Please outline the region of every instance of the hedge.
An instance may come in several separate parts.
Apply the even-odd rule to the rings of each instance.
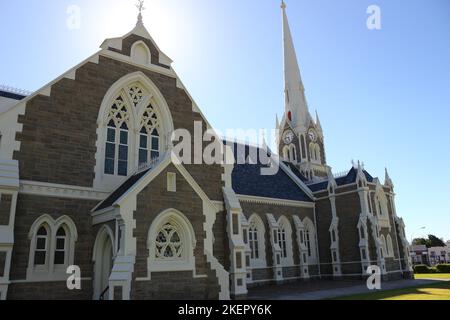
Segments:
[[[440,264],[436,266],[436,268],[439,274],[440,273],[450,273],[450,264]]]
[[[415,265],[414,268],[414,273],[419,274],[441,273],[450,273],[450,264],[441,264],[434,267],[429,267],[426,265]]]
[[[427,274],[432,272],[430,268],[428,266],[424,265],[415,265],[414,268],[414,273],[421,274]]]

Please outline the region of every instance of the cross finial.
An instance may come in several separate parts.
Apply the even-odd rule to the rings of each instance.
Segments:
[[[144,0],[136,0],[138,1],[136,5],[136,7],[139,11],[138,18],[138,23],[142,23],[142,10],[143,12],[146,8],[144,6]]]

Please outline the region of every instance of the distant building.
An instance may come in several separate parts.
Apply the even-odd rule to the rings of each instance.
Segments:
[[[414,265],[420,264],[424,264],[429,265],[428,252],[428,248],[424,245],[412,245],[410,248],[411,258]]]
[[[450,246],[448,243],[446,247],[432,247],[428,249],[428,253],[430,265],[433,266],[444,263],[450,263]]]

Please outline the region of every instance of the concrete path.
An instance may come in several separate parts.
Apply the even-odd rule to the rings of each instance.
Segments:
[[[351,295],[375,292],[369,290],[365,284],[363,284],[359,281],[357,283],[334,281],[334,288],[328,288],[323,290],[319,289],[308,291],[302,288],[303,283],[289,284],[280,286],[276,289],[272,291],[269,287],[263,287],[250,290],[248,297],[248,299],[255,300],[320,300],[341,297]],[[439,279],[422,279],[420,280],[402,280],[387,282],[383,282],[381,291],[401,289],[431,284],[444,281]],[[330,282],[324,282],[325,286],[331,286]]]

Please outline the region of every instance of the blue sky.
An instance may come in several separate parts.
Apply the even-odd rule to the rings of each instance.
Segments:
[[[384,179],[384,166],[388,167],[396,188],[398,214],[404,217],[409,237],[432,233],[450,240],[450,206],[447,201],[450,176],[449,124],[450,112],[450,0],[330,0],[300,1],[286,0],[288,13],[311,113],[318,109],[324,131],[328,164],[336,171],[349,170],[351,159],[365,161],[367,171]],[[212,125],[217,129],[238,128],[273,128],[276,113],[281,116],[284,109],[281,22],[281,14],[278,0],[213,1],[201,0],[147,0],[144,22],[161,49],[174,60],[174,68]],[[0,2],[0,29],[2,33],[2,49],[0,53],[0,83],[30,90],[36,90],[96,51],[105,38],[120,36],[131,30],[136,21],[136,9],[133,0],[62,0],[18,0]],[[373,3],[381,8],[382,29],[374,31],[366,28],[367,7]],[[80,30],[67,29],[67,7],[77,5],[81,10]]]

